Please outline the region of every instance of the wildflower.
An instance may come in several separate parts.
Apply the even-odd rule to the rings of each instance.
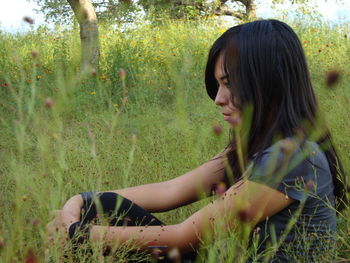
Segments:
[[[45,101],[45,107],[48,108],[52,108],[54,104],[54,102],[51,98],[47,98]]]
[[[116,104],[113,104],[114,107],[118,107],[120,105]]]
[[[96,91],[93,91],[89,93],[92,95],[96,95]]]
[[[216,191],[215,189],[216,194],[222,195],[222,194],[226,192],[227,188],[225,183],[223,182],[219,182],[217,186],[216,187]]]
[[[4,82],[2,85],[2,87],[8,87],[8,83]]]
[[[339,72],[335,70],[331,70],[326,73],[326,83],[328,87],[332,87],[339,81],[340,77],[340,76]]]
[[[27,82],[28,84],[32,84],[32,80],[28,80]]]
[[[26,195],[25,194],[22,198],[23,201],[27,201],[28,200],[28,196]]]
[[[319,54],[321,51],[322,51],[322,47],[318,49]]]
[[[43,78],[43,76],[39,75],[35,78],[37,78],[39,80]]]
[[[223,129],[220,124],[215,124],[212,128],[215,135],[219,135],[222,134],[223,130]]]
[[[238,211],[237,215],[238,219],[242,222],[248,222],[249,220],[249,214],[247,210],[243,209],[239,211]]]
[[[32,25],[33,23],[34,25],[34,19],[31,18],[27,16],[26,15],[23,19],[23,21],[25,21],[27,23]]]
[[[101,80],[106,80],[107,78],[108,77],[104,74],[101,74],[100,77]]]
[[[23,262],[28,263],[34,263],[38,262],[37,257],[31,249],[29,250],[28,251],[25,257],[25,261]]]
[[[97,75],[97,73],[96,69],[94,69],[91,71],[91,75],[94,77],[98,76]]]
[[[119,72],[119,77],[123,80],[125,80],[126,74],[125,70],[122,68],[121,68]]]
[[[38,219],[34,219],[32,222],[33,225],[36,226],[40,224],[40,220]]]
[[[31,54],[33,58],[36,58],[38,56],[38,52],[33,50],[32,52],[31,50]]]
[[[241,125],[242,121],[240,114],[235,112],[231,117],[232,117],[232,122],[230,123],[233,128],[235,128]]]
[[[314,189],[315,185],[313,180],[308,180],[306,184],[305,185],[305,189],[309,191],[312,191],[310,190]]]

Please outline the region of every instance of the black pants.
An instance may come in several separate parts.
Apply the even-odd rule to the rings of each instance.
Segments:
[[[81,193],[84,203],[82,214],[82,223],[88,223],[94,220],[98,217],[98,211],[103,212],[108,219],[109,225],[114,226],[141,226],[164,225],[165,224],[146,210],[127,199],[113,192],[106,192],[96,195],[90,192]],[[191,263],[195,262],[196,254],[197,253],[193,252],[181,256],[181,258],[183,263]],[[168,263],[173,262],[166,257],[164,259],[157,261],[163,263]]]

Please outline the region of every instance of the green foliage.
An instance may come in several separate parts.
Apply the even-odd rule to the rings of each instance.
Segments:
[[[119,0],[106,0],[98,1],[92,0],[91,2],[95,9],[99,21],[113,23],[128,23],[135,22],[139,17],[145,15],[150,21],[158,21],[164,18],[179,19],[187,18],[188,19],[195,19],[217,15],[227,15],[234,16],[240,19],[247,18],[246,10],[246,6],[251,4],[254,7],[254,0],[245,1],[241,0],[233,0],[229,1],[225,0],[216,1],[196,0],[179,0],[175,1],[167,0],[141,0],[137,1]],[[60,20],[70,21],[73,15],[67,0],[27,0],[38,3],[39,11],[44,13],[47,20],[59,22]],[[229,8],[230,4],[237,4],[234,8]]]
[[[220,5],[220,1],[215,1],[209,2],[205,0],[182,0],[178,1],[160,0],[154,0],[150,1],[144,0],[139,1],[139,3],[147,13],[151,19],[158,18],[164,16],[174,19],[185,18],[191,19],[195,19],[200,17],[204,17],[212,15],[213,11]]]
[[[141,7],[135,3],[131,1],[106,0],[102,1],[97,1],[91,0],[92,4],[94,7],[98,17],[99,21],[105,21],[117,23],[126,23],[135,21],[139,12],[141,11]],[[67,0],[27,0],[36,3],[39,7],[38,11],[44,13],[47,21],[62,22],[62,20],[66,22],[71,22],[74,15],[72,10]]]
[[[45,229],[45,225],[50,219],[50,212],[61,207],[70,196],[85,190],[104,191],[129,186],[166,180],[184,173],[209,159],[225,146],[228,140],[228,130],[219,137],[212,132],[212,124],[219,123],[225,125],[220,117],[219,111],[207,97],[204,85],[204,67],[209,46],[227,27],[207,19],[201,22],[168,22],[158,26],[144,25],[121,32],[106,25],[100,26],[101,60],[101,73],[95,77],[93,73],[85,75],[79,74],[79,34],[77,29],[63,31],[59,29],[52,31],[41,29],[21,35],[0,34],[0,121],[1,125],[0,156],[0,201],[0,262],[23,262],[31,249],[39,259],[61,262],[63,254],[57,245],[48,255]],[[347,91],[350,81],[350,69],[348,63],[350,52],[348,34],[346,26],[335,28],[324,25],[310,27],[297,24],[295,28],[301,38],[309,62],[312,78],[321,107],[332,131],[336,145],[348,172],[350,168],[349,136],[350,130],[349,103],[350,97]],[[244,260],[250,251],[246,251],[247,230],[246,225],[228,238],[203,247],[202,256],[203,262],[231,262],[237,259]],[[349,258],[350,239],[348,235],[350,212],[347,208],[345,219],[340,217],[336,250],[328,257]],[[180,222],[209,201],[204,200],[189,206],[156,215],[169,224]],[[333,90],[325,87],[325,72],[333,68],[341,72],[341,80]],[[100,262],[99,253],[90,258],[81,258],[80,262]],[[119,74],[120,67],[126,70],[126,92]],[[120,260],[127,254],[122,249],[118,255]],[[129,98],[123,107],[124,94]]]

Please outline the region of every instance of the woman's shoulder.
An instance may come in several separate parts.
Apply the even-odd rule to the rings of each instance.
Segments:
[[[306,180],[310,179],[315,180],[315,175],[320,174],[324,177],[327,173],[327,179],[331,173],[327,158],[321,147],[317,142],[309,140],[305,140],[301,142],[292,137],[282,139],[275,142],[253,158],[251,165],[251,177],[262,177],[260,179],[273,178],[275,182],[280,180],[276,178],[302,178]]]
[[[328,166],[328,161],[323,149],[321,147],[317,142],[310,140],[299,141],[299,140],[292,137],[287,137],[287,138],[279,140],[273,143],[273,144],[266,148],[258,155],[252,160],[257,162],[261,158],[267,160],[274,157],[281,161],[287,159],[291,162],[298,162],[307,161],[309,164],[324,168]]]
[[[314,192],[324,191],[327,185],[331,186],[332,178],[327,159],[320,146],[316,142],[308,140],[301,143],[294,139],[287,138],[276,142],[262,152],[262,154],[253,161],[252,169],[247,179],[267,185],[284,193],[296,200],[300,200],[304,197],[303,193],[303,189],[317,186],[317,191]]]

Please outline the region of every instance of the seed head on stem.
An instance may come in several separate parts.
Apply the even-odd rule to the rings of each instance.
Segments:
[[[225,193],[227,189],[226,184],[223,182],[219,182],[217,186],[216,187],[216,191],[215,189],[216,194],[221,195]]]
[[[123,80],[125,80],[126,76],[126,72],[122,67],[119,72],[119,77]]]
[[[326,73],[326,82],[327,86],[331,88],[333,87],[339,82],[340,78],[340,74],[339,72],[335,70],[331,70]]]
[[[51,98],[47,98],[45,101],[45,107],[49,109],[53,107],[54,103],[54,102]]]
[[[311,179],[307,181],[305,185],[305,189],[309,191],[312,191],[310,190],[314,189],[315,185],[313,179],[312,181]]]
[[[23,21],[31,25],[33,25],[35,21],[33,20],[35,19],[30,18],[32,17],[26,16],[24,18],[23,16]]]
[[[212,128],[214,133],[214,134],[218,136],[222,134],[223,130],[222,126],[219,124],[214,124]]]

